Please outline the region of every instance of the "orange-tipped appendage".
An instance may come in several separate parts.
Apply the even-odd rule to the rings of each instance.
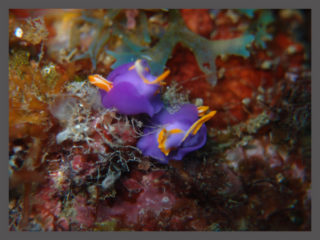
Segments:
[[[163,83],[162,81],[170,74],[170,70],[167,70],[164,72],[154,80],[150,82],[149,81],[147,82],[144,81],[145,83],[150,84],[159,84],[157,83],[161,84]]]
[[[144,76],[143,73],[144,71],[149,72],[149,68],[145,67],[144,70],[141,63],[141,59],[139,59],[135,61],[135,62],[128,70],[132,71],[130,70],[136,69],[137,72],[140,77],[143,81],[144,83],[149,84],[158,84],[163,85],[166,83],[162,81],[170,74],[170,70],[167,70],[155,79],[156,80],[151,81],[147,80]]]
[[[216,113],[216,111],[212,111],[207,114],[203,116],[199,119],[189,128],[184,137],[182,140],[182,143],[190,134],[191,132],[194,135],[199,131],[202,125],[213,117]]]
[[[209,109],[209,106],[200,106],[197,108],[198,112],[198,116],[204,116],[205,112]]]
[[[91,84],[92,84],[108,92],[112,89],[113,85],[113,83],[104,78],[100,75],[96,74],[92,75],[91,74],[88,78]]]
[[[167,136],[167,131],[164,127],[160,132],[158,136],[158,148],[167,156],[169,154],[170,150],[166,149],[165,142],[166,144]]]
[[[183,130],[179,129],[173,129],[169,131],[167,131],[164,127],[160,132],[158,136],[158,147],[167,157],[171,150],[172,149],[167,149],[165,145],[167,138],[172,134],[183,133]]]
[[[128,70],[130,71],[134,69],[135,68],[135,64],[131,66]]]
[[[169,131],[169,135],[172,134],[182,133],[183,131],[183,130],[176,128],[177,129],[173,129]]]

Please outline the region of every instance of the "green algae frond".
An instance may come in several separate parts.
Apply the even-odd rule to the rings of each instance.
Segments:
[[[168,60],[171,56],[174,47],[179,43],[189,48],[194,54],[200,68],[207,76],[208,81],[215,86],[217,79],[216,73],[215,58],[219,55],[234,54],[248,57],[250,54],[246,47],[254,40],[254,36],[250,34],[246,34],[238,38],[226,40],[209,40],[189,30],[186,26],[178,10],[169,10],[169,16],[168,20],[169,24],[162,35],[158,36],[159,39],[154,46],[150,46],[152,41],[148,29],[148,24],[146,15],[141,12],[137,29],[136,34],[131,34],[125,31],[121,21],[106,27],[102,20],[85,17],[85,20],[93,23],[98,29],[96,37],[87,52],[75,58],[75,60],[90,57],[94,69],[96,66],[96,60],[98,55],[102,50],[102,48],[107,48],[106,52],[115,58],[116,62],[112,66],[113,69],[124,64],[141,58],[146,60],[150,63],[151,71],[154,75],[159,75],[164,69]],[[122,44],[114,50],[109,50],[113,47],[109,45],[109,40],[114,36],[122,38]],[[108,18],[112,19],[119,13],[117,13]]]

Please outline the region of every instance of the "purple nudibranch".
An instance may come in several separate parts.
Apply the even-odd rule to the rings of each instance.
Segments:
[[[89,81],[100,88],[100,91],[102,103],[106,108],[116,108],[119,113],[129,115],[145,113],[151,116],[160,111],[162,107],[161,97],[158,93],[159,88],[165,78],[169,75],[170,71],[166,71],[158,77],[151,75],[147,61],[138,59],[140,60],[120,66],[110,73],[106,79],[97,74],[89,76]]]
[[[144,135],[138,140],[137,147],[142,151],[143,155],[152,157],[162,163],[168,163],[171,159],[176,160],[180,160],[188,153],[196,150],[200,148],[205,144],[207,135],[207,130],[204,123],[210,119],[215,115],[216,111],[212,111],[206,114],[204,114],[208,109],[208,107],[204,106],[198,108],[194,105],[190,104],[185,104],[175,113],[171,114],[165,109],[152,117],[151,121],[154,127],[148,127],[144,129]]]

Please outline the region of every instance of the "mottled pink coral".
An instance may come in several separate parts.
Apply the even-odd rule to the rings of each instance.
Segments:
[[[87,200],[85,197],[77,195],[74,201],[74,208],[76,212],[76,219],[80,225],[83,225],[88,228],[89,227],[90,227],[94,224],[95,220],[95,209],[94,207],[87,204]]]
[[[155,216],[159,216],[161,212],[167,209],[171,209],[174,205],[176,201],[175,195],[171,192],[165,189],[160,187],[163,183],[159,179],[164,173],[164,171],[155,171],[143,176],[140,182],[132,178],[130,180],[126,180],[125,183],[126,188],[132,191],[141,191],[135,202],[117,200],[117,202],[111,207],[105,209],[103,214],[110,219],[117,216],[122,216],[125,222],[130,224],[136,224],[140,222],[144,217],[147,212],[152,212]]]
[[[59,198],[53,196],[57,193],[57,189],[50,187],[52,186],[47,186],[33,196],[33,207],[32,205],[34,217],[40,222],[44,231],[51,231],[55,230],[56,220],[56,216],[57,216],[61,213],[62,209],[62,204]]]

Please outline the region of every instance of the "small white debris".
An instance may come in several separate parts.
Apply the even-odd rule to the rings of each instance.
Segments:
[[[22,147],[20,146],[15,146],[13,149],[14,153],[16,153],[22,151]]]
[[[244,98],[242,101],[242,103],[246,106],[248,106],[250,104],[251,100],[250,98]]]
[[[109,170],[108,175],[102,182],[101,186],[105,189],[107,189],[114,184],[115,181],[120,177],[121,173],[122,172],[114,172],[110,171]]]
[[[164,203],[168,203],[169,202],[169,198],[166,196],[164,197],[163,197],[161,201]]]
[[[286,49],[288,50],[286,50],[288,54],[293,54],[297,52],[297,48],[293,45],[291,45]]]
[[[14,33],[17,38],[22,38],[23,34],[23,30],[19,27],[16,28]]]
[[[196,98],[194,102],[194,103],[197,107],[202,106],[203,106],[203,99],[201,98]]]
[[[55,71],[55,65],[51,63],[50,64],[44,67],[42,71],[42,73],[44,76],[49,75],[54,69]]]
[[[266,60],[261,64],[261,68],[266,70],[271,68],[272,64],[272,61]]]

